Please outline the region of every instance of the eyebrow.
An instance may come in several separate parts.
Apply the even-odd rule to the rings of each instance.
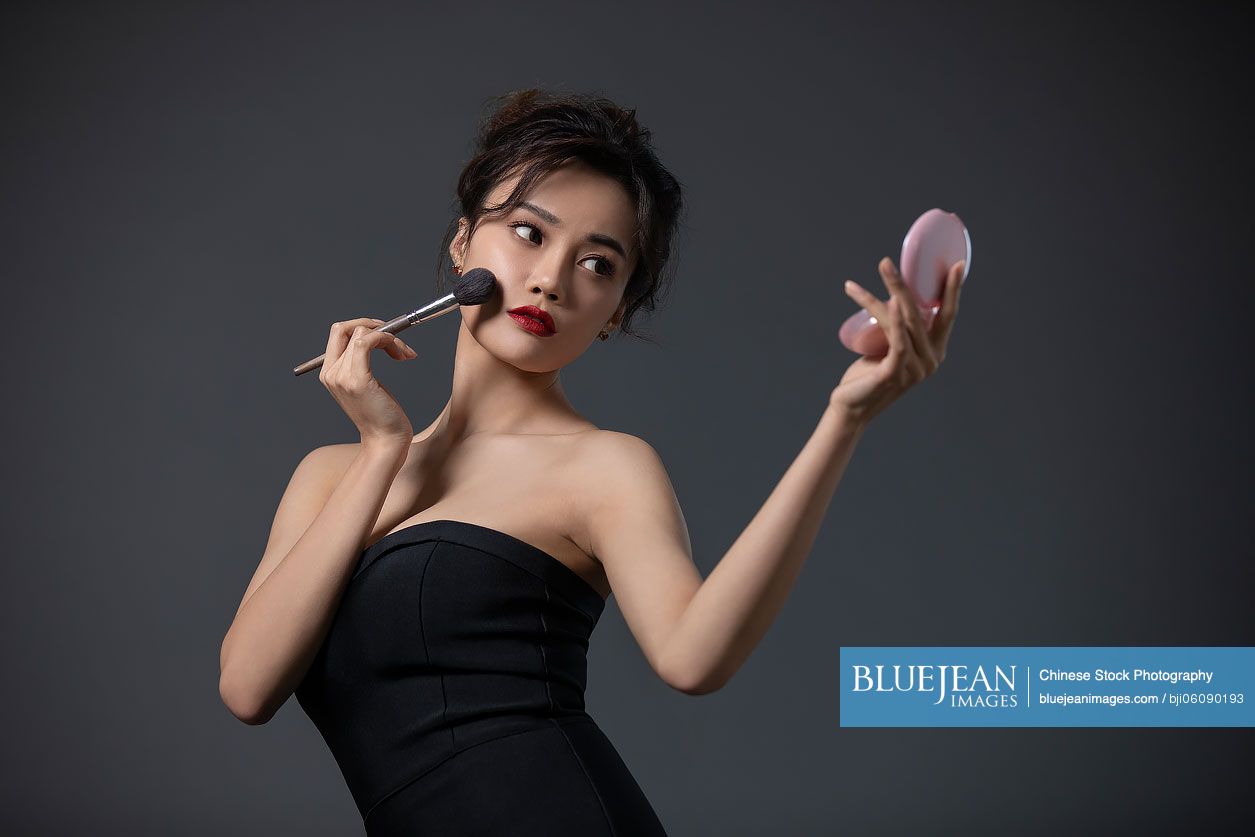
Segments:
[[[626,250],[618,240],[607,234],[594,232],[587,235],[585,241],[606,246],[618,253],[623,260],[627,261]],[[562,226],[561,220],[550,212],[530,202],[521,202],[519,206],[532,212],[545,221],[555,226]]]

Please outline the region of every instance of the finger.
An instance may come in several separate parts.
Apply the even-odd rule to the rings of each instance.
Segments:
[[[382,325],[385,321],[369,317],[361,317],[354,319],[335,323],[331,326],[323,362],[323,368],[328,369],[335,364],[343,353],[354,329],[358,326],[372,327],[376,325]]]
[[[407,343],[394,334],[374,329],[368,334],[378,334],[382,339],[377,343],[369,347],[373,349],[382,349],[388,353],[389,358],[396,360],[407,360],[418,357],[418,353]]]
[[[385,340],[378,344],[387,354],[397,360],[405,360],[416,356],[416,352],[398,336],[390,332],[381,331],[377,325],[373,331],[390,336],[392,340]],[[375,320],[381,327],[385,321]]]
[[[912,322],[912,318],[919,320],[918,303],[912,291],[907,287],[903,278],[890,258],[885,256],[878,265],[882,280],[890,294],[899,298],[903,304],[903,312],[904,320],[909,327]]]
[[[371,376],[370,363],[370,352],[377,347],[384,347],[395,339],[393,335],[386,332],[377,331],[367,326],[359,326],[354,329],[344,354],[346,370],[351,379]]]
[[[417,352],[407,343],[394,333],[386,332],[392,334],[393,340],[392,344],[398,351],[394,353],[386,342],[384,345],[390,355],[400,360],[408,359],[417,356]],[[387,323],[383,320],[375,320],[381,326]]]
[[[383,340],[379,345],[389,356],[396,360],[405,360],[409,359],[415,355],[412,349],[408,346],[402,343],[395,335],[391,335],[391,340]]]
[[[397,360],[407,360],[417,356],[416,351],[397,336],[388,332],[378,332],[392,338],[376,344],[384,349],[387,354]],[[377,318],[360,318],[340,324],[345,327],[343,345],[339,347],[339,354],[342,354],[357,327],[362,327],[371,332],[376,332],[387,321]],[[349,330],[348,326],[352,326],[352,330]],[[324,360],[324,365],[328,361]]]
[[[891,368],[901,364],[905,355],[909,354],[910,349],[903,322],[899,310],[900,301],[896,297],[889,300],[886,319],[882,324],[882,330],[886,330],[890,350],[885,358],[890,361]]]
[[[886,322],[889,317],[888,310],[883,302],[853,280],[847,280],[845,284],[845,291],[855,302],[865,309],[879,322]]]
[[[393,341],[389,349],[388,353],[395,358],[399,360],[403,360],[410,359],[417,356],[417,352],[400,338],[392,334]]]
[[[959,309],[959,298],[961,290],[963,273],[966,267],[965,261],[959,261],[952,268],[947,278],[943,294],[943,302],[931,329],[930,338],[936,358],[944,358],[950,334]]]
[[[931,345],[927,339],[927,330],[923,322],[916,298],[913,291],[907,287],[903,278],[890,258],[886,257],[880,261],[879,267],[883,280],[891,295],[897,298],[899,311],[903,318],[904,329],[910,342],[911,350],[926,365],[931,363],[933,359]]]
[[[915,350],[911,339],[910,332],[903,309],[903,303],[901,297],[895,297],[891,300],[893,309],[891,322],[895,324],[901,348],[892,366],[892,372],[905,369],[912,381],[920,380],[927,376],[927,365]]]

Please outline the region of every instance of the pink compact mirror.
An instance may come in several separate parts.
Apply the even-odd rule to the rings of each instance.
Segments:
[[[933,208],[921,215],[911,226],[904,239],[900,258],[897,264],[906,285],[912,292],[926,328],[930,326],[941,305],[941,293],[946,274],[957,261],[965,261],[963,281],[971,269],[971,243],[967,229],[956,214]],[[864,309],[848,318],[839,329],[839,339],[848,349],[862,355],[883,356],[888,352],[889,344],[875,317]],[[878,289],[867,288],[879,297],[885,290],[882,283]]]

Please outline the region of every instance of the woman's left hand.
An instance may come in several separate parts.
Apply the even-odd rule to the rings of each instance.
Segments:
[[[881,358],[861,357],[852,364],[830,396],[830,405],[846,414],[857,422],[868,422],[915,384],[934,373],[944,359],[948,340],[958,311],[959,290],[965,265],[961,260],[952,266],[945,280],[942,304],[930,327],[926,327],[912,292],[905,284],[892,260],[886,257],[878,264],[883,280],[891,295],[887,305],[853,281],[846,281],[845,292],[873,316],[883,330],[887,324],[888,353]]]

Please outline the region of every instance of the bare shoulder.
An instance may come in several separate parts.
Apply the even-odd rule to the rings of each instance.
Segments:
[[[305,470],[310,479],[316,482],[330,483],[333,488],[344,475],[360,451],[360,443],[334,443],[314,448],[304,457],[299,467]]]
[[[316,455],[322,462],[327,463],[351,462],[357,456],[361,449],[361,442],[354,442],[350,443],[334,443],[321,446],[311,451],[311,455]]]
[[[632,434],[610,430],[600,429],[583,435],[580,455],[581,463],[604,476],[619,473],[626,469],[631,474],[663,468],[662,459],[654,447],[645,440]]]
[[[313,448],[300,461],[290,481],[288,490],[310,500],[316,507],[315,511],[320,510],[360,453],[361,443],[333,443]]]
[[[354,442],[350,443],[336,443],[324,445],[314,449],[311,453],[316,453],[320,456],[329,459],[351,459],[358,454],[361,448],[361,442]]]
[[[256,589],[277,566],[308,528],[312,521],[319,513],[357,454],[358,444],[331,444],[314,448],[304,455],[293,471],[276,509],[263,555],[237,609],[237,614]]]
[[[675,523],[679,517],[678,502],[670,479],[661,456],[649,442],[637,436],[617,431],[599,430],[583,438],[578,460],[579,505],[583,508],[587,542],[595,552],[600,528],[604,536],[606,520],[623,521],[639,517],[644,520]]]
[[[344,444],[330,444],[316,447],[304,455],[291,475],[277,512],[271,535],[271,542],[285,543],[304,532],[310,521],[321,509],[357,455],[360,445],[356,443]]]

